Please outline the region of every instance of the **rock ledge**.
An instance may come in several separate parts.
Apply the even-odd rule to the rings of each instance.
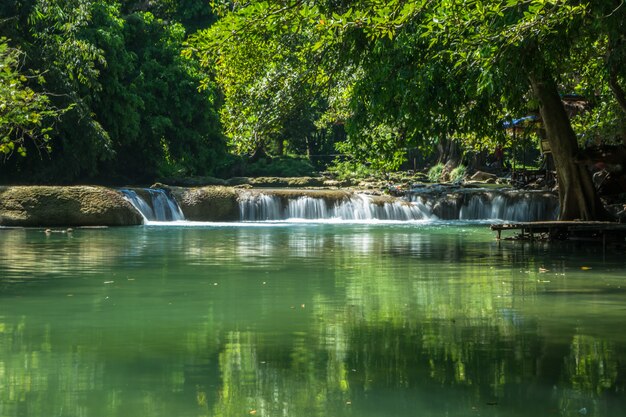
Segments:
[[[110,188],[95,186],[5,186],[0,188],[0,226],[44,227],[59,226],[126,226],[142,224],[142,217],[120,193]]]

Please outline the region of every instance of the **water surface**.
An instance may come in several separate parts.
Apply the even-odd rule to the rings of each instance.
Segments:
[[[455,223],[369,224],[250,224],[191,227],[148,226],[112,229],[86,229],[47,235],[40,230],[0,229],[0,416],[367,416],[626,416],[626,249],[585,244],[498,243],[484,225]]]

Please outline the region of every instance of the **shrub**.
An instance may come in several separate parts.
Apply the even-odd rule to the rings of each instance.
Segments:
[[[335,160],[332,165],[328,167],[328,171],[341,180],[349,180],[369,178],[376,175],[376,172],[366,165],[352,160],[340,161]]]
[[[442,163],[438,163],[429,170],[427,175],[430,182],[439,182],[441,179],[444,169],[444,164]]]
[[[450,179],[450,181],[456,183],[461,182],[464,178],[466,174],[467,168],[463,165],[459,165],[451,171],[449,175]]]

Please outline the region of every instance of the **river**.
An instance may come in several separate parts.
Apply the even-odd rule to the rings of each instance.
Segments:
[[[0,229],[0,416],[138,416],[144,417],[225,416],[359,417],[450,416],[626,416],[626,262],[625,249],[577,243],[497,242],[485,224],[454,221],[420,221],[408,223],[296,223],[290,222],[171,225],[150,225],[130,228],[80,229],[65,233],[28,229]]]

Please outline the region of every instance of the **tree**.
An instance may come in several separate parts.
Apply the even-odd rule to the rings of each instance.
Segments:
[[[434,23],[425,25],[435,33],[439,42],[446,46],[447,52],[458,57],[457,65],[464,69],[476,66],[481,72],[468,79],[480,88],[496,92],[506,106],[514,107],[516,102],[531,93],[538,102],[543,125],[552,150],[557,171],[561,209],[559,218],[563,220],[596,220],[608,217],[593,185],[587,168],[575,163],[574,157],[578,150],[578,142],[559,94],[557,80],[575,77],[581,63],[569,60],[573,45],[582,38],[578,28],[585,24],[589,4],[573,4],[535,0],[523,4],[512,2],[475,2],[474,8],[464,9],[462,3],[457,1],[445,2],[426,16]]]
[[[409,102],[420,103],[410,114],[412,119],[427,121],[424,117],[432,112],[439,117],[433,121],[448,135],[463,138],[483,138],[500,136],[502,114],[522,111],[533,101],[537,103],[556,164],[561,206],[560,218],[564,220],[580,219],[584,220],[603,219],[607,216],[586,168],[573,162],[579,145],[559,95],[557,80],[575,78],[581,63],[570,59],[573,46],[584,37],[579,28],[588,23],[590,5],[538,0],[524,2],[498,1],[470,1],[450,0],[435,3],[419,2],[408,4],[397,1],[389,1],[362,9],[352,15],[349,23],[342,17],[332,19],[334,31],[366,25],[374,45],[386,36],[396,44],[409,33],[416,41],[407,48],[417,57],[412,60],[413,71],[419,74],[432,74],[442,70],[444,99],[428,100],[410,98]],[[409,88],[415,97],[429,97],[432,88],[437,88],[437,78],[424,78],[425,82],[413,84],[416,88]],[[399,82],[397,76],[382,84],[386,86]],[[428,123],[417,123],[425,130]]]
[[[110,136],[116,156],[110,164],[112,170],[132,178],[153,177],[157,175],[181,175],[211,174],[215,172],[225,152],[225,147],[220,125],[215,108],[215,95],[211,85],[199,92],[200,77],[195,62],[180,56],[181,47],[185,34],[184,28],[179,24],[168,23],[149,12],[136,12],[123,18],[118,30],[107,36],[101,36],[104,25],[99,23],[90,35],[103,50],[110,64],[103,70],[101,78],[102,91],[95,94],[93,108]]]
[[[240,7],[235,5],[233,10],[222,9],[223,17],[214,25],[189,37],[187,56],[197,56],[207,72],[214,75],[224,97],[224,105],[219,113],[232,147],[236,153],[258,154],[271,147],[275,153],[282,154],[284,141],[293,149],[302,149],[302,142],[307,143],[314,136],[322,136],[333,122],[322,117],[331,105],[325,92],[336,84],[335,76],[340,73],[338,69],[344,60],[336,59],[339,55],[328,42],[323,48],[318,44],[319,36],[311,17],[317,14],[317,6],[310,6],[306,3],[253,2]],[[305,127],[307,133],[298,134],[294,131],[293,126]]]
[[[574,55],[576,45],[592,49],[590,33],[605,33],[609,63],[620,61],[622,40],[619,6],[607,16],[607,7],[596,1],[574,3],[546,0],[513,1],[459,0],[408,2],[389,0],[382,2],[353,2],[350,8],[303,2],[271,3],[253,3],[230,14],[230,32],[223,30],[224,39],[260,29],[259,42],[244,43],[245,52],[235,49],[234,54],[241,54],[236,69],[252,64],[255,56],[263,58],[261,67],[277,68],[297,56],[304,47],[293,50],[283,41],[285,32],[309,33],[308,42],[315,42],[312,47],[326,61],[340,60],[353,66],[357,75],[351,80],[348,128],[348,142],[356,149],[397,160],[399,150],[410,144],[429,144],[435,138],[458,138],[468,142],[503,137],[502,120],[508,114],[518,114],[537,106],[556,162],[562,219],[599,220],[607,216],[594,188],[586,168],[573,162],[579,143],[559,95],[563,88],[581,76],[583,65]],[[621,67],[607,64],[609,82]],[[608,29],[601,29],[605,18],[612,22]],[[239,122],[244,128],[251,125],[240,117]],[[264,56],[268,49],[282,52]],[[252,106],[262,101],[251,97]],[[200,34],[196,40],[206,38],[206,34]],[[336,83],[339,78],[328,77]]]
[[[37,75],[27,76],[20,71],[21,63],[24,57],[23,52],[18,49],[9,47],[7,39],[0,37],[0,153],[6,159],[16,152],[20,155],[25,157],[27,153],[26,142],[31,141],[36,148],[46,148],[49,140],[49,133],[54,120],[62,113],[50,104],[50,100],[45,94],[36,92],[28,86],[29,82],[41,80]]]
[[[195,61],[180,56],[187,29],[175,19],[191,19],[196,24],[209,24],[211,18],[202,2],[192,0],[143,2],[164,17],[160,18],[148,11],[139,11],[136,4],[122,4],[113,0],[34,0],[24,2],[10,1],[0,7],[2,22],[24,51],[23,64],[25,70],[46,74],[45,92],[51,104],[59,108],[68,108],[48,135],[49,151],[30,158],[32,143],[24,143],[30,157],[12,160],[0,167],[0,171],[6,178],[25,177],[37,182],[67,182],[88,179],[111,181],[150,181],[159,175],[184,174],[210,175],[218,169],[226,150],[216,110],[218,99],[210,82],[198,92],[202,76]],[[183,3],[194,6],[192,10],[182,10]],[[34,92],[43,92],[42,88],[31,83]]]

